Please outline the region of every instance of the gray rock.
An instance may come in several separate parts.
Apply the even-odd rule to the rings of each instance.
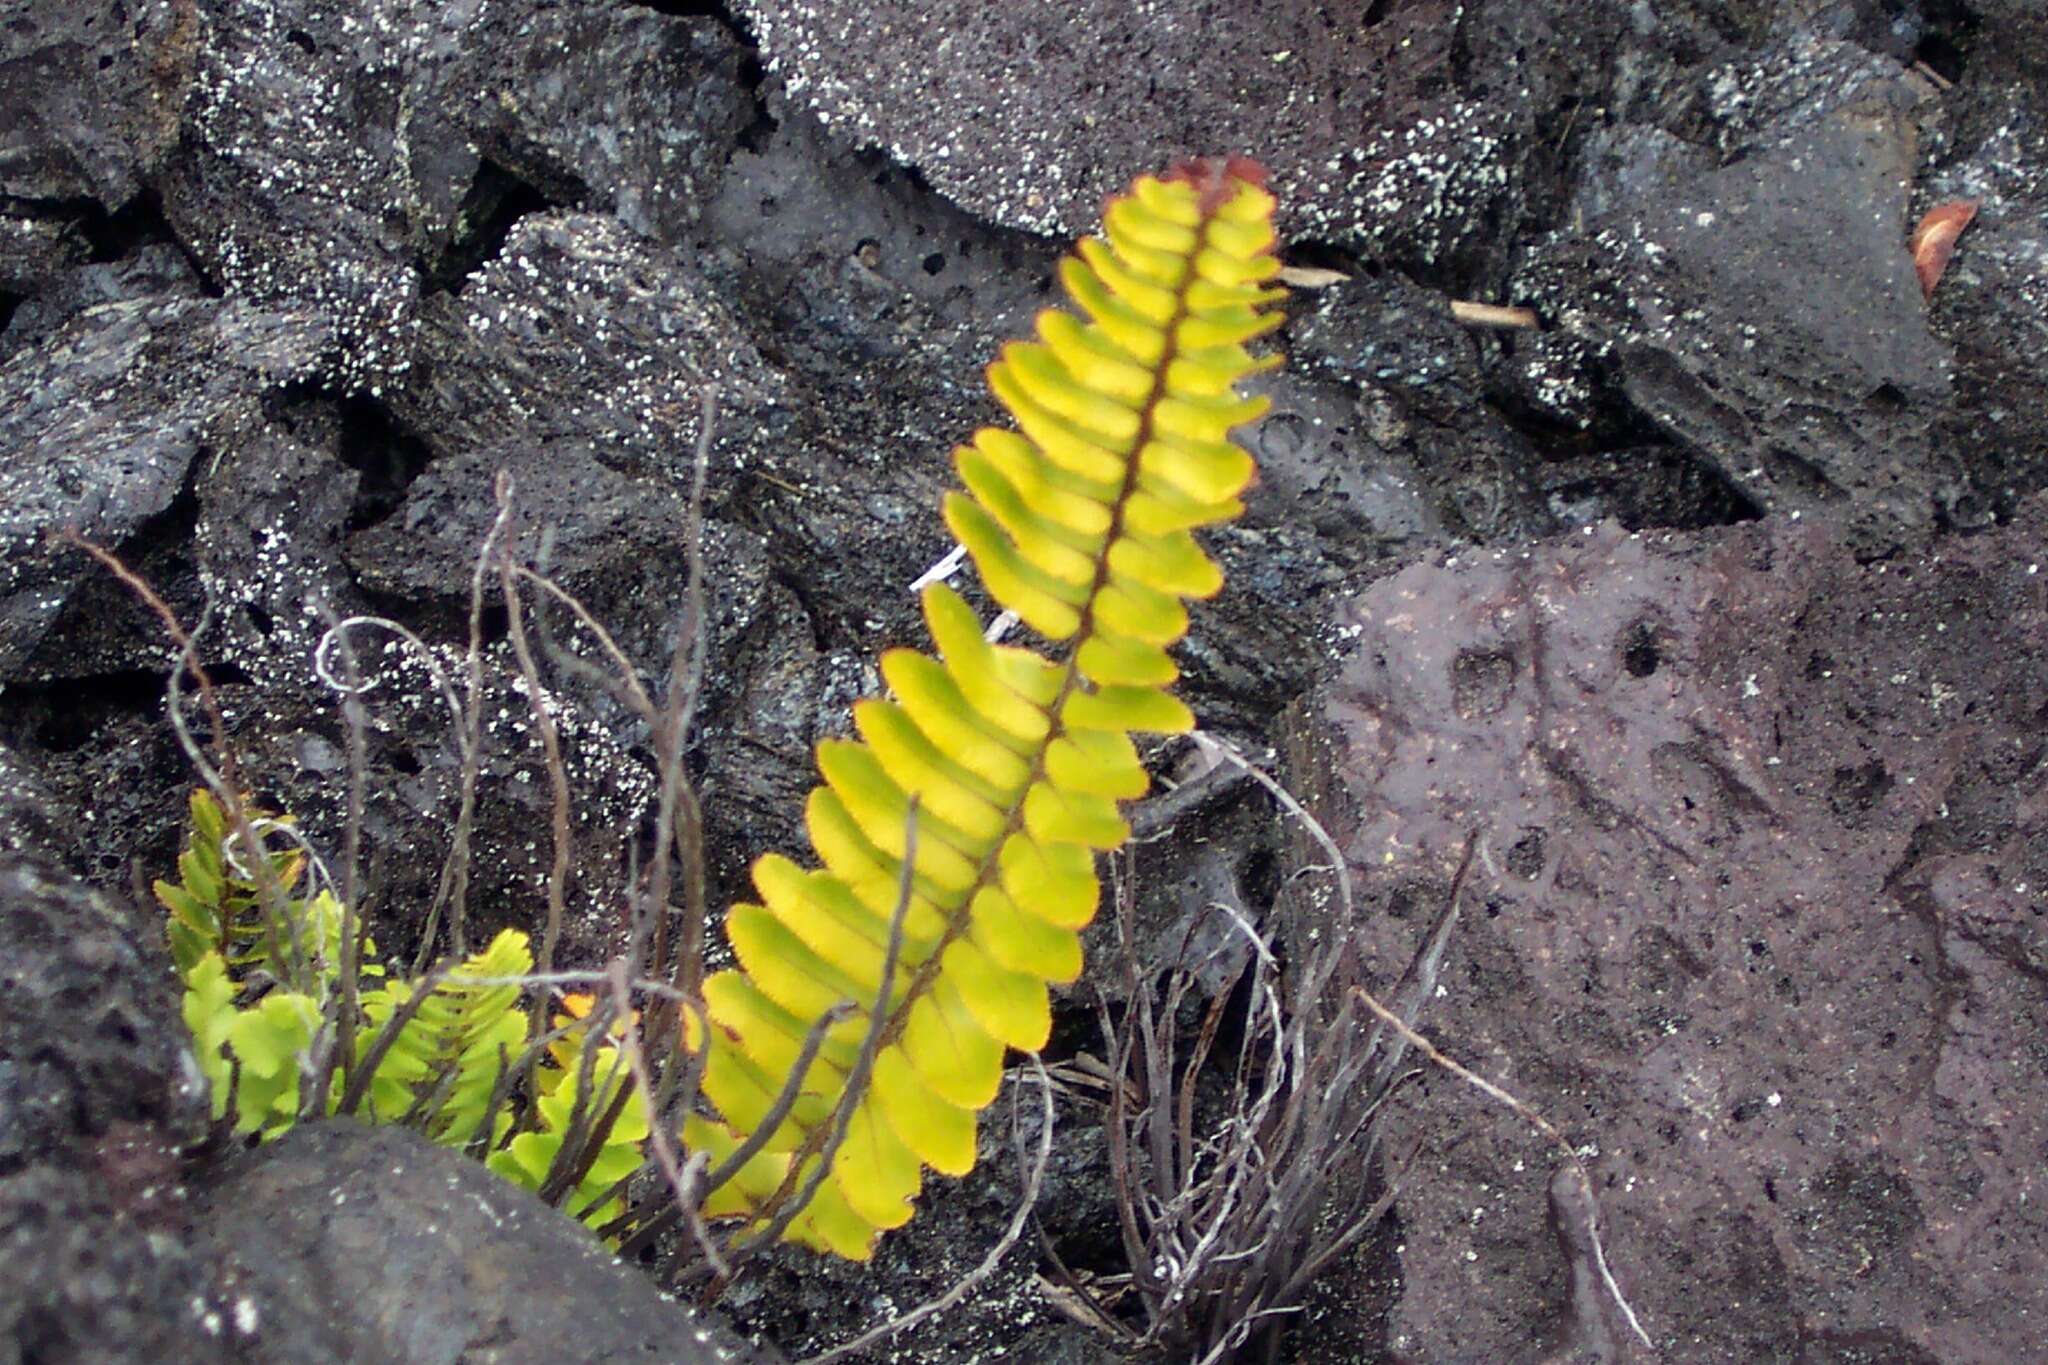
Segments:
[[[1627,403],[1759,509],[1807,514],[1838,507],[1857,520],[1872,553],[1928,526],[1959,497],[1963,474],[1956,457],[1931,437],[1937,415],[1950,403],[1951,357],[1931,333],[1903,241],[1919,94],[1896,77],[1877,78],[1834,46],[1793,47],[1777,67],[1789,89],[1765,81],[1707,86],[1730,104],[1723,126],[1735,160],[1708,172],[1679,144],[1638,137],[1606,187],[1588,201],[1606,211],[1538,246],[1511,290],[1552,323],[1517,360],[1530,401],[1565,419],[1589,423],[1601,376],[1611,372]]]
[[[1977,216],[1960,240],[1930,304],[1930,326],[1955,355],[1955,403],[1939,420],[1938,439],[1970,461],[1971,475],[1950,513],[1955,524],[1971,530],[2010,516],[2026,491],[2048,485],[2048,369],[2039,360],[2048,350],[2048,127],[2040,108],[2038,79],[1996,80],[1987,75],[1955,90],[1934,146],[1936,165],[1914,189],[1914,216],[1951,199],[1976,200]],[[2048,35],[2031,50],[2048,70]]]
[[[404,389],[391,395],[394,412],[438,454],[479,451],[512,441],[544,447],[560,440],[584,443],[615,469],[661,473],[686,485],[704,385],[716,387],[722,410],[715,466],[723,486],[779,425],[774,415],[781,388],[712,288],[667,251],[623,229],[613,218],[581,214],[543,214],[520,220],[499,252],[458,295],[439,295],[425,303],[419,365]]]
[[[1455,76],[1453,52],[1463,7],[1436,0],[1394,5],[1384,18],[1333,25],[1318,4],[1290,2],[1240,12],[1189,2],[1133,8],[1103,1],[1066,6],[1055,26],[1027,6],[748,0],[739,8],[790,91],[843,134],[915,166],[949,197],[1000,224],[1064,236],[1094,229],[1103,195],[1189,154],[1247,153],[1272,166],[1293,228],[1309,235],[1360,240],[1392,254],[1435,260],[1467,246],[1480,219],[1508,203],[1526,110],[1513,98],[1484,104]]]
[[[657,1361],[683,1365],[718,1365],[762,1359],[730,1335],[658,1292],[643,1274],[614,1260],[581,1226],[463,1156],[403,1130],[333,1121],[300,1128],[211,1172],[194,1198],[195,1248],[231,1288],[235,1326],[252,1358],[282,1362],[347,1360],[425,1365],[550,1360]]]
[[[327,336],[319,327],[240,304],[200,299],[119,302],[88,310],[39,346],[0,362],[0,680],[18,679],[83,577],[103,573],[76,549],[52,540],[66,528],[114,550],[172,505],[200,452],[228,445],[262,422],[261,397],[314,372]],[[73,637],[64,651],[45,655],[30,672],[44,676],[73,676],[90,666]]]
[[[204,1120],[204,1093],[179,1021],[157,923],[75,883],[48,860],[9,848],[0,854],[0,1360],[192,1361],[219,1358],[208,1276],[176,1234],[183,1215],[177,1145],[198,1135]]]
[[[174,137],[197,28],[190,4],[159,0],[128,7],[99,0],[50,0],[12,7],[0,35],[0,196],[53,202],[91,200],[109,212],[128,202]]]
[[[76,264],[36,279],[34,290],[24,297],[0,333],[0,358],[40,344],[83,310],[104,303],[199,296],[204,292],[187,259],[175,245],[147,244],[119,261]],[[84,242],[75,254],[83,259]]]
[[[0,743],[0,856],[27,856],[55,863],[62,840],[56,828],[57,807],[52,797],[33,771],[5,743]]]
[[[74,218],[18,213],[0,213],[0,291],[27,295],[51,275],[84,259],[88,248]]]
[[[485,159],[505,169],[555,202],[605,209],[634,231],[671,245],[683,241],[705,207],[756,107],[739,79],[743,50],[727,28],[712,18],[677,18],[629,3],[495,5],[480,28],[464,37],[465,59],[449,78],[448,107]]]
[[[445,170],[438,143],[458,136],[440,124],[402,118],[476,6],[416,6],[403,0],[381,0],[366,11],[309,0],[195,0],[202,36],[178,154],[159,180],[164,215],[206,270],[229,294],[318,319],[333,332],[332,372],[348,388],[381,386],[409,365],[418,285],[411,263],[417,235],[432,235],[436,204],[447,217],[467,182],[415,190],[403,151],[417,140],[423,160]]]
[[[511,178],[558,202],[607,206],[634,230],[673,240],[693,220],[751,111],[737,80],[739,48],[715,22],[663,17],[629,5],[441,4],[380,0],[365,8],[306,0],[199,1],[206,19],[183,150],[161,179],[165,214],[228,292],[319,315],[336,329],[335,377],[344,388],[384,389],[406,373],[413,360],[423,264],[434,281],[452,283],[489,241]]]
[[[206,657],[241,667],[263,688],[284,691],[309,679],[310,658],[329,623],[347,612],[360,597],[342,560],[342,543],[359,495],[361,476],[338,459],[336,435],[326,423],[283,417],[252,427],[218,449],[195,478],[200,510],[192,541],[199,585],[211,609]]]
[[[0,1079],[0,1171],[76,1153],[103,1139],[116,1125],[151,1125],[191,1133],[197,1087],[174,1002],[166,953],[159,944],[161,926],[77,884],[47,863],[9,853],[0,867]]]
[[[0,1175],[0,1252],[7,1260],[0,1274],[0,1361],[15,1365],[44,1361],[90,1361],[118,1365],[194,1365],[261,1359],[237,1354],[225,1305],[214,1297],[211,1271],[188,1250],[179,1234],[184,1210],[176,1205],[176,1155],[153,1144],[140,1152],[109,1151],[106,1164],[80,1168],[44,1164]]]

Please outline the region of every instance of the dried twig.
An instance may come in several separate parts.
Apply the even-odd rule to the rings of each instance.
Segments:
[[[239,770],[214,682],[201,662],[196,642],[209,625],[214,605],[209,597],[194,630],[188,633],[168,605],[149,584],[112,553],[67,527],[57,537],[85,552],[133,593],[158,619],[179,650],[178,663],[172,668],[166,686],[167,718],[183,751],[227,815],[233,834],[250,853],[249,877],[256,888],[272,963],[277,963],[296,988],[311,993],[309,968],[288,918],[286,891],[262,850],[263,843],[246,804]],[[182,677],[187,670],[193,675],[212,729],[217,768],[191,733],[183,711]]]
[[[1406,1042],[1437,1065],[1515,1113],[1552,1142],[1576,1176],[1587,1205],[1586,1219],[1591,1249],[1602,1283],[1634,1334],[1646,1347],[1654,1344],[1611,1273],[1599,1231],[1593,1181],[1575,1149],[1559,1130],[1527,1103],[1444,1054],[1362,986],[1352,987],[1354,996]]]
[[[658,1120],[652,1074],[640,1048],[636,1029],[630,1026],[623,1031],[620,1044],[650,1117],[650,1145],[672,1192],[675,1207],[685,1215],[706,1262],[721,1279],[730,1279],[731,1271],[697,1213],[707,1189],[699,1180],[704,1153],[693,1155],[689,1168],[680,1160],[666,1124]],[[615,1009],[631,1019],[630,987],[624,957],[613,960],[609,977]]]
[[[1532,330],[1540,327],[1540,320],[1533,308],[1488,304],[1464,300],[1452,300],[1449,306],[1453,318],[1464,325],[1485,328],[1507,330]]]
[[[513,571],[512,546],[502,541],[497,548],[500,587],[507,614],[507,632],[542,748],[551,796],[552,857],[547,885],[546,918],[535,965],[543,972],[552,970],[563,921],[572,847],[571,798],[559,731],[550,708],[549,695],[539,675],[525,627],[523,600]],[[499,470],[494,491],[500,509],[499,524],[509,523],[514,511],[515,484],[508,472]]]
[[[345,634],[335,635],[338,620],[324,600],[316,605],[326,628],[322,643],[330,636],[336,638],[342,657],[342,714],[347,746],[348,795],[344,834],[343,877],[340,890],[342,955],[338,1009],[334,1017],[335,1045],[324,1058],[313,1087],[316,1095],[327,1096],[338,1065],[344,1090],[353,1078],[356,1046],[355,1034],[360,1012],[360,978],[368,941],[368,919],[359,903],[361,857],[368,767],[365,711],[360,700],[362,685],[358,659]]]
[[[420,953],[415,969],[428,958],[442,913],[448,916],[453,951],[458,958],[467,956],[466,920],[471,840],[482,757],[483,654],[483,622],[487,573],[499,545],[507,536],[512,510],[509,502],[503,502],[480,549],[472,571],[467,647],[464,654],[468,697],[457,732],[462,761],[457,810],[450,846],[422,934]]]

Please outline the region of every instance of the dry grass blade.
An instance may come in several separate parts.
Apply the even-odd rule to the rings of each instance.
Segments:
[[[1270,1351],[1317,1273],[1351,1248],[1388,1213],[1393,1197],[1376,1183],[1380,1115],[1403,1078],[1398,1048],[1349,995],[1363,972],[1352,940],[1356,906],[1349,868],[1328,832],[1292,793],[1235,749],[1210,735],[1195,740],[1219,771],[1237,772],[1264,790],[1321,851],[1325,862],[1298,870],[1282,887],[1291,896],[1309,875],[1327,879],[1335,894],[1313,911],[1320,932],[1291,947],[1286,964],[1258,927],[1232,906],[1211,904],[1198,913],[1223,917],[1233,939],[1251,945],[1242,981],[1202,1010],[1185,1056],[1175,1035],[1201,964],[1186,961],[1193,924],[1163,982],[1151,980],[1136,957],[1132,891],[1126,876],[1116,878],[1115,902],[1128,1002],[1121,1023],[1102,1005],[1111,1069],[1126,1081],[1111,1091],[1107,1126],[1120,1227],[1147,1325],[1137,1344],[1195,1361],[1222,1361],[1262,1338]],[[1431,993],[1465,882],[1461,874],[1399,985],[1401,1008],[1418,1012]],[[1202,1080],[1219,1069],[1216,1048],[1225,1005],[1241,1011],[1235,1054],[1224,1060],[1221,1094]]]

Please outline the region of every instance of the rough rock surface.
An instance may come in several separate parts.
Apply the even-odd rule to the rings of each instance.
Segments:
[[[80,551],[53,538],[66,529],[109,548],[127,541],[172,507],[201,451],[233,446],[261,421],[262,396],[313,373],[324,332],[297,318],[262,311],[239,302],[172,299],[123,301],[88,310],[36,348],[14,354],[0,370],[0,622],[0,680],[79,675],[109,663],[72,648],[33,658],[91,565]]]
[[[467,452],[508,440],[589,442],[616,468],[663,471],[686,485],[705,385],[718,394],[727,439],[716,466],[721,486],[746,465],[742,445],[764,445],[775,430],[779,386],[712,287],[682,263],[606,216],[530,215],[514,225],[495,258],[471,276],[461,294],[439,294],[425,305],[419,365],[393,401],[393,412],[437,454]]]
[[[738,8],[759,38],[769,64],[829,125],[917,167],[946,195],[1003,225],[1068,236],[1093,228],[1101,199],[1139,172],[1185,155],[1252,150],[1276,170],[1287,222],[1299,235],[1339,240],[1422,266],[1470,265],[1501,246],[1493,230],[1541,192],[1548,152],[1535,124],[1596,68],[1584,58],[1618,22],[1618,12],[1595,4],[1571,26],[1521,5],[1401,0],[1342,15],[1310,0],[1268,5],[1257,10],[1189,0],[1135,6],[1092,2],[1067,7],[1051,27],[1029,8],[966,3],[854,5],[828,0],[745,0]]]
[[[0,850],[0,1248],[17,1271],[0,1278],[0,1357],[12,1361],[79,1359],[198,1361],[218,1353],[218,1323],[205,1266],[177,1234],[183,1213],[176,1146],[194,1137],[204,1113],[169,983],[145,922],[102,894],[87,890],[40,856]]]
[[[2048,34],[2028,0],[1387,0],[1065,6],[748,1],[733,8],[613,0],[49,0],[0,24],[0,839],[112,887],[166,868],[192,770],[162,720],[169,657],[159,622],[47,532],[71,524],[116,548],[190,624],[215,675],[227,729],[267,803],[293,809],[318,847],[341,848],[348,726],[311,658],[330,620],[378,615],[417,633],[424,654],[378,626],[353,631],[367,697],[363,876],[393,953],[413,946],[448,846],[461,757],[430,665],[461,675],[474,556],[501,468],[519,487],[513,539],[615,628],[644,677],[664,669],[677,640],[683,513],[704,385],[720,410],[705,502],[708,655],[692,760],[706,803],[713,901],[796,839],[813,749],[877,685],[878,647],[919,639],[910,583],[950,547],[933,513],[951,448],[994,413],[980,376],[1049,299],[1055,244],[1130,174],[1190,152],[1245,149],[1272,163],[1287,202],[1288,265],[1326,272],[1291,302],[1247,517],[1215,538],[1226,592],[1197,613],[1186,690],[1204,724],[1270,756],[1278,717],[1330,668],[1340,612],[1402,568],[1460,552],[1465,568],[1428,580],[1448,610],[1486,552],[1535,545],[1578,565],[1605,604],[1670,593],[1674,576],[1743,578],[1753,591],[1665,604],[1629,659],[1771,641],[1733,682],[1660,664],[1613,687],[1684,677],[1708,726],[1756,671],[1763,704],[1809,708],[1818,681],[1783,640],[1824,635],[1834,675],[1886,704],[1789,735],[1756,781],[1799,836],[1773,842],[1664,711],[1616,734],[1655,735],[1615,788],[1694,862],[1581,820],[1618,866],[1660,856],[1686,871],[1657,904],[1688,907],[1530,1041],[1457,1008],[1559,970],[1556,945],[1526,966],[1475,900],[1444,1006],[1447,1042],[1537,1088],[1607,1057],[1593,1113],[1569,1118],[1575,1139],[1622,1148],[1602,1128],[1614,1095],[1751,1143],[1770,1117],[1737,1097],[1697,1028],[1657,1036],[1657,1067],[1618,1056],[1681,996],[1694,1017],[1761,1010],[1806,1047],[1817,1016],[1752,1003],[1752,981],[1699,942],[1699,887],[1749,888],[1770,875],[1863,896],[1891,912],[1854,922],[1832,901],[1752,937],[1827,989],[1859,978],[1820,959],[1813,926],[1897,955],[1908,922],[1928,926],[1899,981],[1837,1005],[1927,1069],[1906,1076],[1903,1134],[1926,1136],[1931,1085],[1974,1096],[2002,1036],[2037,1006],[2011,963],[2033,960],[2008,842],[2038,831],[2040,777],[2020,744],[1999,768],[1972,726],[2017,732],[2036,649],[1959,590],[1947,617],[1886,585],[1993,580],[2048,484]],[[1728,1291],[1725,1323],[1700,1322],[1724,1357],[1968,1359],[2042,1278],[2031,1227],[1971,1191],[2009,1189],[2016,1148],[1958,1099],[1951,1132],[1916,1166],[1886,1130],[1874,1062],[1849,1077],[1780,1077],[1774,1114],[1828,1113],[1732,1232],[1684,1220],[1734,1204],[1752,1147],[1713,1139],[1711,1161],[1647,1160],[1610,1233],[1624,1280],[1666,1335],[1691,1329],[1665,1291],[1680,1252]],[[1285,1348],[1351,1360],[1614,1355],[1570,1205],[1546,1233],[1541,1149],[1493,1121],[1330,1280],[1327,1303],[1350,1306]],[[988,1123],[982,1167],[934,1194],[866,1269],[789,1254],[726,1304],[772,1337],[816,1350],[935,1292],[979,1258],[1016,1196],[1006,1125]],[[1174,791],[1141,814],[1136,888],[1155,961],[1202,904],[1260,913],[1299,865],[1250,783],[1214,784],[1186,746],[1147,755]],[[122,1140],[10,1186],[7,1223],[78,1274],[0,1273],[8,1303],[89,1305],[185,1284],[174,1233],[129,1237],[99,1169],[107,1160],[147,1179],[161,1158]],[[564,963],[599,963],[616,941],[618,891],[643,846],[648,737],[603,691],[543,665],[579,789]],[[473,924],[534,926],[549,855],[548,795],[502,615],[488,609]],[[1066,1090],[1041,1219],[1067,1265],[1115,1299],[1121,1244],[1086,1060],[1101,1051],[1093,987],[1120,994],[1120,974],[1096,967],[1056,1012]],[[1025,1239],[995,1277],[942,1318],[873,1358],[1089,1359],[1109,1342]],[[1912,222],[1954,198],[1981,202],[1940,287],[1924,303],[1902,249]],[[172,1359],[201,1313],[94,1316],[100,1359]],[[1612,520],[1695,538],[1641,552],[1640,582],[1553,538]],[[1492,850],[1507,887],[1565,864],[1566,824]],[[1454,299],[1532,307],[1538,331],[1475,329],[1454,318]],[[1441,869],[1385,894],[1392,961]],[[1431,1079],[1398,1113],[1425,1136],[1466,1094]],[[1731,1030],[1759,1077],[1805,1064],[1763,1032]],[[2029,1075],[1988,1093],[2031,1133],[2046,1106]],[[1918,706],[1954,770],[1881,730]],[[1466,704],[1529,681],[1495,658],[1467,668]],[[1815,583],[1758,577],[1742,557],[1769,550]],[[1560,944],[1641,905],[1551,921]],[[1804,590],[1809,620],[1783,629],[1768,615]],[[1946,629],[1910,649],[1894,612]],[[1462,743],[1502,742],[1497,726],[1460,717]]]
[[[1557,321],[1527,351],[1532,399],[1564,420],[1588,421],[1593,377],[1611,371],[1632,406],[1711,465],[1738,494],[1764,510],[1808,514],[1845,506],[1878,537],[1974,516],[1965,509],[1965,461],[1930,437],[1951,383],[1949,355],[1932,334],[1909,257],[1901,251],[1918,124],[1929,88],[1854,45],[1810,40],[1751,66],[1713,72],[1703,89],[1722,103],[1717,131],[1729,146],[1718,164],[1692,144],[1643,127],[1604,138],[1616,181],[1578,204],[1571,226],[1536,248],[1511,287]]]
[[[180,88],[197,37],[191,6],[158,1],[129,8],[80,0],[59,0],[11,10],[0,42],[0,196],[75,218],[80,201],[92,201],[108,212],[122,206],[140,190],[146,173],[177,135]]]
[[[305,1126],[215,1169],[193,1194],[194,1250],[215,1267],[231,1299],[231,1324],[246,1358],[275,1361],[503,1362],[576,1359],[706,1365],[759,1361],[763,1358],[658,1291],[645,1277],[606,1254],[580,1226],[464,1157],[403,1130],[333,1121]]]
[[[1604,1211],[1608,1259],[1659,1348],[1684,1361],[1834,1358],[1852,1346],[1899,1359],[2021,1359],[2033,1349],[2048,1225],[2030,1196],[2048,1126],[2035,1089],[2048,880],[2048,755],[2048,502],[2034,498],[2012,526],[1906,563],[1858,567],[1840,529],[1774,522],[1715,537],[1639,537],[1614,529],[1402,570],[1358,599],[1339,626],[1349,661],[1295,718],[1293,759],[1352,866],[1367,910],[1359,940],[1382,978],[1404,964],[1469,837],[1478,859],[1427,1028],[1453,1053],[1557,1122],[1590,1161]],[[1620,1331],[1545,1206],[1554,1151],[1457,1081],[1431,1076],[1394,1123],[1425,1146],[1400,1205],[1399,1287],[1387,1348],[1433,1360],[1629,1357]]]

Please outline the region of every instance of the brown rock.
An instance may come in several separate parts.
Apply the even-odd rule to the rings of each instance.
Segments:
[[[1843,1340],[1900,1359],[2025,1359],[2037,1350],[2048,1220],[2030,1194],[2048,1128],[2036,1045],[2048,1016],[2039,983],[2048,960],[2048,780],[2040,737],[2048,690],[2048,506],[2035,498],[2018,524],[1903,565],[1857,565],[1833,530],[1780,521],[1714,537],[1637,537],[1609,528],[1519,551],[1413,567],[1373,587],[1352,608],[1350,661],[1297,715],[1292,759],[1360,878],[1366,951],[1382,979],[1404,964],[1471,831],[1479,864],[1424,1032],[1563,1127],[1593,1168],[1614,1272],[1670,1360],[1828,1359]],[[1420,1134],[1426,1146],[1398,1206],[1401,1285],[1387,1344],[1402,1359],[1626,1358],[1595,1315],[1545,1185],[1555,1151],[1489,1102],[1439,1074],[1397,1115],[1390,1150]]]

